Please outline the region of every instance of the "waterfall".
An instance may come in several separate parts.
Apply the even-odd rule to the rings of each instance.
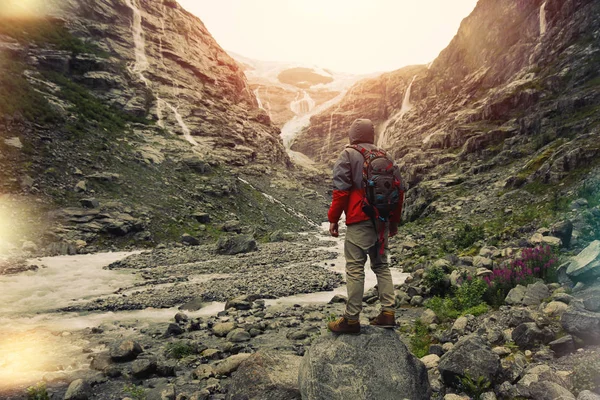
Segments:
[[[303,115],[310,112],[315,106],[315,102],[306,91],[302,91],[303,97],[299,100],[300,93],[298,93],[295,100],[290,105],[291,110],[297,115]]]
[[[142,17],[141,10],[134,4],[134,0],[125,0],[126,5],[133,11],[132,30],[134,45],[134,49],[135,61],[131,71],[138,76],[147,88],[152,89],[151,84],[144,74],[150,66],[146,53],[144,33],[142,23]],[[198,144],[192,136],[189,128],[185,123],[183,118],[176,108],[165,100],[160,98],[155,92],[157,100],[157,115],[159,128],[165,128],[163,117],[163,105],[173,112],[175,118],[183,133],[186,140],[191,144],[195,146]],[[162,37],[160,42],[161,58],[162,56]],[[163,36],[164,34],[164,21],[163,23]],[[164,67],[164,58],[162,63]]]
[[[546,34],[547,28],[546,7],[546,2],[544,2],[540,8],[540,36],[542,36]]]
[[[390,135],[387,131],[387,127],[392,121],[397,119],[402,120],[403,116],[413,108],[412,104],[410,103],[410,99],[412,86],[417,76],[416,74],[412,79],[405,93],[401,107],[400,111],[395,114],[390,118],[383,124],[379,138],[377,143],[378,147],[387,147],[389,144]]]
[[[285,146],[288,151],[297,135],[310,124],[310,119],[312,116],[322,112],[340,102],[346,94],[344,90],[336,97],[314,108],[309,112],[303,115],[296,115],[283,126],[281,130],[281,137]]]
[[[259,108],[264,110],[266,111],[261,100],[260,95],[259,88],[258,88],[254,90],[254,94],[257,100]]]

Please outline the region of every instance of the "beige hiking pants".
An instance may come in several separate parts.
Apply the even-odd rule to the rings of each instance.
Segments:
[[[382,256],[377,245],[377,236],[372,221],[364,221],[347,226],[344,251],[346,260],[346,273],[348,296],[348,300],[345,313],[346,318],[355,320],[359,318],[362,308],[365,274],[364,268],[368,257],[370,258],[371,268],[376,275],[380,300],[383,311],[395,311],[395,296],[391,273],[388,264],[388,232],[385,233],[385,252]]]

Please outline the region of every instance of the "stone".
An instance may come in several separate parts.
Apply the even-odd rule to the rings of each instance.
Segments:
[[[575,257],[571,260],[566,272],[569,278],[576,282],[588,282],[600,277],[600,240],[594,241]]]
[[[573,223],[568,220],[564,220],[552,225],[551,230],[551,234],[561,240],[564,247],[570,247],[573,231]]]
[[[455,321],[451,329],[452,331],[457,333],[460,335],[464,335],[466,331],[468,324],[468,319],[466,316],[462,316],[455,320]]]
[[[499,346],[493,348],[492,351],[500,357],[504,357],[509,355],[512,353],[510,349],[509,349],[505,347]]]
[[[562,302],[556,301],[552,301],[546,305],[543,312],[547,315],[553,317],[560,317],[568,307],[568,305]]]
[[[421,322],[426,325],[430,325],[439,322],[438,318],[435,313],[431,310],[430,309],[426,309],[423,313],[420,318]]]
[[[497,400],[497,397],[495,393],[493,392],[485,392],[487,393],[483,393],[479,398],[479,400]]]
[[[329,302],[329,304],[345,304],[347,301],[347,297],[343,295],[337,294],[338,295],[334,295],[334,296]]]
[[[561,323],[564,330],[570,334],[575,336],[583,340],[588,343],[600,343],[600,313],[596,313],[578,308],[572,303],[563,314],[561,318]]]
[[[585,390],[580,392],[577,398],[577,400],[600,400],[600,394],[595,393],[588,390]]]
[[[444,400],[470,400],[470,397],[467,396],[463,396],[455,394],[449,393],[451,394],[446,394],[443,399]]]
[[[237,310],[250,310],[252,307],[252,297],[248,296],[238,296],[238,297],[228,300],[225,305],[225,310],[227,310],[231,308],[233,308]]]
[[[566,293],[562,293],[558,292],[560,293],[555,293],[550,297],[554,300],[552,301],[556,301],[564,303],[568,305],[569,304],[570,304],[573,298],[574,297]]]
[[[525,295],[527,291],[527,288],[521,285],[517,285],[517,286],[510,290],[508,294],[505,299],[506,304],[511,305],[518,305],[522,303]]]
[[[428,370],[429,369],[437,368],[439,364],[440,358],[441,357],[435,354],[430,354],[425,356],[420,359]]]
[[[24,241],[21,247],[23,251],[34,253],[35,252],[38,250],[38,247],[34,242],[30,241]]]
[[[218,323],[213,326],[212,329],[213,334],[218,337],[224,337],[226,336],[237,327],[236,323],[232,322],[226,322],[224,323]]]
[[[144,379],[149,377],[156,371],[157,367],[156,360],[152,359],[141,358],[133,361],[131,368],[132,374],[135,378],[140,379]]]
[[[187,314],[180,312],[178,312],[174,317],[175,322],[178,323],[184,323],[190,320]]]
[[[529,306],[536,306],[540,304],[545,299],[550,297],[550,292],[547,286],[542,282],[538,282],[528,285],[522,301],[524,305]]]
[[[589,311],[596,312],[600,312],[600,285],[596,285],[585,289],[576,295],[583,303],[584,308]]]
[[[236,371],[242,362],[249,358],[252,354],[243,353],[233,355],[224,360],[217,365],[214,370],[215,375],[227,376],[231,374],[232,372]]]
[[[228,399],[267,400],[301,400],[298,377],[302,357],[269,350],[260,350],[243,361],[231,376],[228,391]]]
[[[249,341],[251,337],[249,333],[243,329],[239,328],[233,330],[227,334],[227,340],[234,343],[237,343]]]
[[[217,360],[221,358],[221,351],[217,349],[205,349],[205,350],[201,352],[201,356],[207,359]]]
[[[203,379],[207,379],[214,376],[215,372],[213,366],[206,364],[204,364],[199,366],[194,370],[192,374],[194,378],[202,380]]]
[[[216,248],[216,253],[223,255],[233,255],[252,252],[257,250],[257,244],[252,235],[237,235],[235,236],[223,236],[218,240]]]
[[[365,400],[369,399],[394,400],[410,395],[412,400],[430,399],[431,393],[427,371],[423,363],[413,356],[394,331],[365,326],[359,335],[342,335],[326,334],[316,339],[308,350],[301,363],[299,375],[299,385],[303,400],[344,400],[348,399]]]
[[[552,340],[554,336],[552,332],[546,328],[542,329],[538,328],[535,322],[528,322],[520,325],[515,328],[512,333],[512,340],[522,349],[531,349],[541,344],[547,344]]]
[[[410,301],[410,305],[416,307],[422,306],[424,302],[424,298],[422,296],[418,295],[413,297],[412,297]]]
[[[242,232],[242,228],[240,222],[236,220],[232,220],[225,222],[221,227],[221,229],[225,232],[237,233],[238,234]]]
[[[87,191],[87,182],[82,180],[77,183],[74,188],[75,192],[82,193]]]
[[[95,198],[86,198],[80,200],[80,205],[85,208],[98,208],[100,205],[99,201]]]
[[[529,396],[534,399],[539,400],[576,400],[575,396],[563,387],[553,382],[544,381],[540,382],[533,382],[529,387]]]
[[[473,259],[473,266],[477,268],[482,268],[491,269],[493,266],[493,262],[490,258],[479,256],[475,256]]]
[[[429,354],[434,354],[439,356],[440,358],[445,352],[445,351],[442,345],[438,344],[431,344],[429,347]]]
[[[575,343],[573,337],[570,335],[566,335],[553,341],[548,344],[551,350],[555,353],[556,357],[561,357],[569,354],[575,352]]]
[[[185,332],[183,328],[177,324],[175,323],[170,323],[168,326],[166,331],[164,335],[165,337],[174,336],[178,336],[184,333]]]
[[[88,400],[90,394],[91,388],[87,382],[82,379],[76,379],[69,385],[63,400]]]
[[[271,233],[271,235],[269,237],[269,241],[273,243],[276,242],[281,242],[285,241],[285,235],[282,230],[278,230]]]
[[[209,214],[204,212],[197,212],[193,214],[193,216],[199,223],[203,224],[207,224],[211,222],[211,218]]]
[[[458,341],[456,345],[442,357],[438,368],[441,374],[442,379],[447,386],[456,386],[460,383],[459,379],[467,376],[477,379],[482,377],[493,383],[498,378],[501,367],[499,356],[492,351],[488,345],[481,337],[475,335],[471,335]]]
[[[131,361],[137,358],[137,356],[143,352],[143,351],[139,343],[131,340],[126,340],[112,346],[109,352],[110,356],[113,361],[120,362],[124,362]]]
[[[198,246],[200,243],[200,241],[196,238],[193,236],[187,233],[184,233],[181,237],[181,242],[188,245],[193,246]]]

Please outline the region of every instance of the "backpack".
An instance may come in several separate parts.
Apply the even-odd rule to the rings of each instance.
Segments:
[[[397,209],[400,201],[401,191],[401,182],[394,173],[394,162],[389,158],[384,150],[378,149],[368,150],[361,146],[357,145],[348,146],[358,151],[362,154],[364,159],[363,172],[363,179],[365,187],[365,199],[363,207],[363,211],[373,220],[388,221],[392,212]]]

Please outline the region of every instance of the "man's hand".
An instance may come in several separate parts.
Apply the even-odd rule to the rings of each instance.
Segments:
[[[398,223],[396,222],[390,222],[389,227],[389,237],[394,237],[398,232]]]
[[[339,235],[339,224],[337,223],[330,223],[329,232],[332,237],[338,237]]]

